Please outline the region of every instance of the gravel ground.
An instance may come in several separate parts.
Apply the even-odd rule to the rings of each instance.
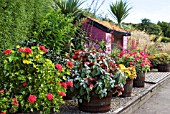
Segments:
[[[152,86],[154,84],[145,83],[145,87],[143,88],[134,88],[133,86],[132,95],[131,97],[113,97],[111,103],[111,107],[110,111],[109,111],[106,113],[104,114],[110,114],[116,110],[117,109],[123,106],[125,106],[128,101],[132,100],[134,96],[138,96],[144,92],[142,91],[144,91],[148,88]],[[91,114],[93,113],[88,113],[80,111],[78,108],[78,104],[77,100],[73,101],[74,100],[65,100],[65,104],[62,105],[60,109],[60,114]],[[97,113],[100,114],[102,113]]]

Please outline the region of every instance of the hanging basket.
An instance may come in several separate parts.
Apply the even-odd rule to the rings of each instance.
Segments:
[[[97,113],[101,113],[108,112],[110,110],[112,95],[112,93],[110,93],[105,97],[100,99],[99,96],[100,95],[95,94],[91,96],[90,101],[89,103],[87,100],[83,99],[81,104],[79,101],[78,106],[79,104],[79,110],[86,112]]]
[[[144,87],[145,83],[145,73],[137,73],[137,75],[136,79],[133,80],[133,87]]]

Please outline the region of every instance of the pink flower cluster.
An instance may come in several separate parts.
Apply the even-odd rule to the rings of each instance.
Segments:
[[[51,100],[55,97],[50,93],[48,93],[46,96],[48,100]]]

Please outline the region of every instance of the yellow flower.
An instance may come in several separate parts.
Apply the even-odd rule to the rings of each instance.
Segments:
[[[25,53],[23,53],[22,52],[21,57],[25,57]]]
[[[16,48],[20,48],[19,44],[18,46],[17,44]]]
[[[23,60],[23,63],[26,64],[30,64],[32,62],[28,60]]]

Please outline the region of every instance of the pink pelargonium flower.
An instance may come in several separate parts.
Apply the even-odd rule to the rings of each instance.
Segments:
[[[61,73],[62,71],[62,65],[60,64],[56,64],[55,66]]]
[[[71,69],[73,68],[73,63],[70,61],[67,62],[67,67]]]
[[[4,51],[3,50],[2,54],[7,55],[11,53],[11,51],[12,50],[8,49]]]
[[[67,84],[68,87],[73,87],[73,82],[72,81],[68,81]]]
[[[50,93],[48,93],[46,96],[48,100],[51,100],[55,97]]]
[[[24,88],[27,84],[27,82],[24,82],[23,84]]]
[[[129,65],[133,65],[133,62],[129,62]]]
[[[58,92],[59,95],[63,97],[64,96],[65,96],[67,95],[63,92]]]
[[[90,84],[90,89],[92,90],[94,86],[93,84]]]
[[[31,95],[28,97],[28,101],[32,104],[36,101],[37,97],[35,95]]]
[[[146,65],[143,63],[141,63],[140,66],[142,66],[142,67]]]

